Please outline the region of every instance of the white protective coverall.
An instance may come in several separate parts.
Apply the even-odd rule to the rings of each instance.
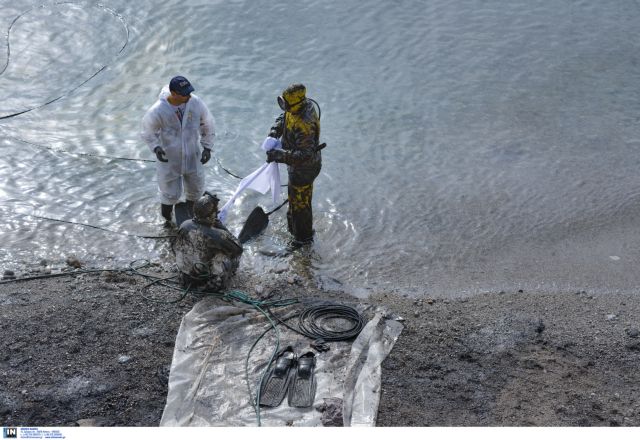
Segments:
[[[200,161],[202,152],[200,147],[212,149],[215,135],[214,119],[209,110],[202,100],[193,93],[185,108],[181,123],[176,113],[177,107],[173,106],[166,100],[170,93],[168,85],[161,90],[158,100],[147,112],[142,121],[142,138],[153,153],[157,146],[162,147],[166,154],[167,162],[157,161],[156,165],[159,194],[161,203],[167,205],[173,205],[177,203],[182,195],[184,182],[184,192],[187,200],[195,201],[203,195],[205,183],[203,166]]]

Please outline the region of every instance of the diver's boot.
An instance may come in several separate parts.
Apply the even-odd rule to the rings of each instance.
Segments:
[[[164,219],[168,222],[172,222],[172,217],[173,205],[161,204],[161,214]]]
[[[195,201],[186,200],[185,202],[188,213],[190,219],[193,218],[193,210],[195,202]]]

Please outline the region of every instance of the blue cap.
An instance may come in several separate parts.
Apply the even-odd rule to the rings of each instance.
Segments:
[[[194,89],[190,82],[186,78],[182,76],[177,76],[172,78],[170,82],[169,87],[170,91],[174,91],[180,95],[187,96],[194,91]]]

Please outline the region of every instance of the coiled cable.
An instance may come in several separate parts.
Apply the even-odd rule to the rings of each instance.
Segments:
[[[322,340],[326,342],[349,340],[356,337],[360,332],[364,326],[364,320],[357,310],[352,307],[346,305],[334,303],[318,303],[306,307],[299,315],[297,326],[292,326],[288,324],[281,319],[271,310],[268,312],[273,316],[283,325],[291,330],[314,340]],[[339,328],[335,324],[338,320],[346,321],[348,324]]]
[[[339,341],[351,339],[358,335],[362,329],[364,324],[362,317],[355,309],[349,306],[340,304],[316,304],[308,307],[304,309],[299,318],[299,328],[301,333],[311,338],[318,339],[323,339],[328,342],[331,341]],[[352,326],[342,329],[337,329],[329,324],[334,320],[340,320],[349,322]]]

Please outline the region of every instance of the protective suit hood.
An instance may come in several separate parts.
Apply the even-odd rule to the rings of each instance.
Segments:
[[[166,98],[171,95],[171,93],[169,89],[169,85],[165,85],[161,90],[158,96],[158,99],[166,101]]]

